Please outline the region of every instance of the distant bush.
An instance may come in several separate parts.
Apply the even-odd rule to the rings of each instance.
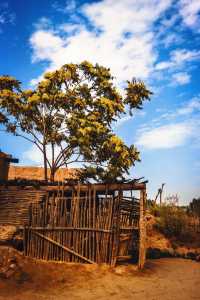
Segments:
[[[165,206],[154,208],[154,213],[156,213],[158,217],[156,225],[157,229],[161,232],[166,236],[170,238],[171,237],[175,237],[179,238],[184,237],[188,230],[187,222],[188,224],[188,218],[186,213],[182,208],[174,206],[175,205],[165,205]]]
[[[160,217],[161,213],[161,207],[156,204],[151,203],[148,207],[150,214],[156,217]]]
[[[200,197],[196,199],[195,197],[190,203],[188,207],[188,211],[187,209],[188,214],[198,218],[200,219]]]

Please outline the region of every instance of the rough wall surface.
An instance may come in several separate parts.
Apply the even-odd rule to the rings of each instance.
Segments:
[[[9,190],[3,189],[5,190],[0,190],[0,225],[9,225],[22,226],[27,223],[28,219],[28,215],[29,207],[30,203],[41,201],[46,194],[46,192],[45,191],[33,190]]]
[[[23,166],[25,167],[19,166],[12,166],[12,164],[9,168],[8,177],[8,179],[19,179],[38,180],[43,180],[44,178],[44,169],[41,167],[35,167]],[[69,169],[65,168],[61,168],[56,172],[55,177],[55,181],[62,181],[65,179],[73,179],[77,178],[76,173],[77,175],[77,170],[72,168]],[[48,177],[50,177],[50,171],[48,168]]]

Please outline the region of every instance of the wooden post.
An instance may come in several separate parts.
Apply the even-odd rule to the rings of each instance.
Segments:
[[[143,268],[145,263],[146,257],[146,217],[146,187],[145,189],[140,191],[140,211],[139,230],[139,253],[138,268],[141,269]]]
[[[26,224],[23,229],[23,255],[26,256],[27,254],[27,235]]]
[[[123,193],[120,186],[120,189],[118,193],[118,195],[114,200],[114,212],[112,222],[112,228],[113,240],[112,251],[111,266],[113,267],[116,265],[118,253],[119,248],[120,230],[120,205],[123,195]]]

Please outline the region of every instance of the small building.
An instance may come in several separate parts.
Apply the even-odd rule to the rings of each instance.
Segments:
[[[0,180],[4,180],[2,181],[8,180],[8,176],[10,163],[17,163],[20,161],[17,159],[11,157],[13,156],[0,151]]]
[[[25,185],[18,186],[10,185],[8,186],[0,185],[0,224],[7,224],[19,226],[24,229],[24,254],[33,258],[47,260],[71,262],[106,263],[113,266],[120,260],[130,257],[138,262],[139,269],[144,266],[146,248],[145,244],[146,236],[146,221],[145,217],[146,205],[146,182],[140,182],[136,179],[126,183],[118,183],[74,184],[72,185],[66,184],[54,186],[43,186],[37,187]]]

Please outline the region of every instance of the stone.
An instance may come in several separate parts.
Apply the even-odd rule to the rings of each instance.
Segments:
[[[17,231],[17,230],[16,226],[8,225],[0,225],[0,242],[3,243],[7,242],[11,240],[12,240],[13,237]]]
[[[9,258],[8,262],[11,263],[16,263],[17,261],[17,257],[15,256],[13,256]]]
[[[194,260],[196,260],[197,254],[194,252],[188,252],[187,254],[187,258]]]
[[[200,262],[200,254],[196,256],[196,261],[199,262]]]
[[[16,270],[10,269],[9,268],[5,274],[6,278],[8,279],[14,275],[15,271]]]
[[[9,268],[12,269],[16,269],[17,267],[17,265],[15,264],[11,264]]]

